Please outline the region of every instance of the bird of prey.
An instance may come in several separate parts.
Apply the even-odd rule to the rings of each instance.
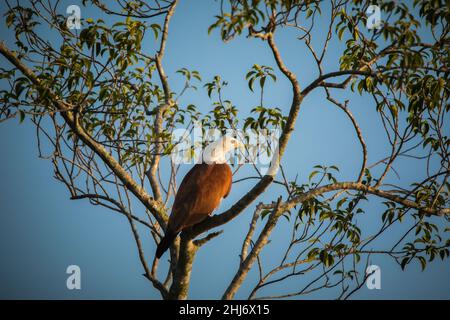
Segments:
[[[232,172],[230,167],[226,162],[226,157],[227,153],[237,148],[244,148],[244,145],[236,139],[229,136],[225,136],[207,146],[202,154],[202,158],[186,175],[181,183],[175,198],[172,210],[164,236],[157,247],[156,256],[159,259],[170,246],[181,231],[200,222],[210,215],[219,205],[222,199],[228,196],[230,192],[232,183]]]

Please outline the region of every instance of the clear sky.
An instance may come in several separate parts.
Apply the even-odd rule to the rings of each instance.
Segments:
[[[94,207],[84,201],[70,201],[68,190],[53,178],[51,162],[38,159],[34,128],[28,120],[19,126],[18,118],[0,124],[0,145],[1,155],[0,178],[0,298],[69,299],[89,298],[136,299],[159,298],[158,294],[144,277],[130,228],[125,218],[100,207]],[[252,108],[258,104],[258,96],[248,90],[245,75],[254,63],[276,67],[267,45],[260,40],[241,37],[224,44],[215,31],[208,37],[207,30],[219,8],[219,2],[199,0],[195,1],[181,1],[173,18],[164,63],[173,90],[178,91],[183,87],[183,79],[174,72],[183,67],[199,71],[205,81],[210,81],[217,74],[229,83],[224,93],[239,109],[242,115],[247,115]],[[292,179],[298,173],[300,183],[306,182],[314,164],[338,165],[342,171],[338,178],[344,181],[356,178],[361,161],[361,151],[350,122],[343,113],[325,101],[322,93],[317,92],[310,95],[302,105],[295,132],[289,144],[284,160],[287,175]],[[207,244],[199,253],[193,268],[190,298],[220,298],[238,266],[238,253],[251,216],[250,209],[224,227],[224,234]],[[376,255],[371,262],[380,266],[382,273],[382,290],[370,290],[364,287],[353,297],[371,299],[450,298],[450,264],[436,259],[423,273],[416,262],[403,271],[391,260]],[[335,94],[340,99],[351,98],[350,108],[361,126],[369,151],[369,163],[373,163],[389,152],[389,146],[371,100],[366,96],[350,95],[346,92]],[[307,84],[317,76],[317,72],[308,53],[293,31],[281,30],[275,37],[287,66],[297,74],[301,85]],[[277,71],[277,83],[267,82],[266,105],[279,107],[287,114],[292,93],[286,80]],[[397,166],[403,186],[424,176],[424,164],[409,160]],[[263,257],[269,260],[277,258],[289,225],[283,220],[273,234],[272,242],[264,249]],[[80,265],[82,275],[82,289],[69,291],[66,287],[66,267],[71,264]],[[204,89],[186,94],[182,102],[195,104],[205,113],[212,107]],[[361,222],[363,230],[369,230],[373,221],[379,221],[383,208],[377,200],[365,206],[367,217]],[[251,187],[251,182],[234,184],[231,194],[221,205],[221,209],[226,209]],[[326,71],[338,70],[338,55],[343,46],[334,42],[330,47]],[[246,298],[257,276],[255,272],[251,272],[236,298]],[[278,189],[274,185],[259,201],[272,201]],[[1,39],[9,45],[13,43],[11,35],[6,32],[3,18]],[[307,281],[299,277],[284,287],[294,289]],[[307,298],[331,298],[336,295],[322,291]],[[319,45],[325,36],[325,28],[315,30]],[[149,262],[153,256],[154,247],[146,244],[146,252]],[[192,167],[186,164],[180,170],[179,179]],[[399,234],[393,234],[385,239],[388,246]],[[61,9],[66,4],[77,4],[80,0],[62,1]],[[0,6],[1,15],[6,11],[3,1]],[[82,18],[89,18],[90,12],[82,12]],[[4,66],[8,63],[0,57],[0,65]],[[155,43],[146,43],[147,48],[153,48]],[[399,182],[394,175],[388,181]],[[150,237],[144,236],[144,241],[150,242]]]

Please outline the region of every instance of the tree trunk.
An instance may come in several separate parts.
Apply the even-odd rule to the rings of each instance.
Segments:
[[[191,276],[192,267],[197,250],[197,246],[193,242],[192,238],[188,232],[183,232],[180,237],[179,255],[178,258],[177,265],[172,284],[169,293],[169,299],[176,300],[183,300],[187,299],[188,295],[189,287]]]

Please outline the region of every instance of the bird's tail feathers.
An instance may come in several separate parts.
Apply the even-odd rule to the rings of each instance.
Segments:
[[[156,256],[159,260],[161,257],[164,253],[171,245],[177,236],[177,233],[168,230],[165,235],[162,239],[157,247],[156,254]]]

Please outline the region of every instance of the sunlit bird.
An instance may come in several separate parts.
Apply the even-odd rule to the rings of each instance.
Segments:
[[[232,172],[230,167],[227,163],[226,157],[229,152],[237,148],[243,149],[244,145],[236,139],[229,136],[225,136],[207,146],[202,154],[202,159],[186,175],[181,183],[175,198],[165,234],[157,248],[156,257],[159,259],[170,246],[180,232],[187,228],[199,223],[212,213],[219,205],[222,199],[227,197],[230,192],[232,183]]]

